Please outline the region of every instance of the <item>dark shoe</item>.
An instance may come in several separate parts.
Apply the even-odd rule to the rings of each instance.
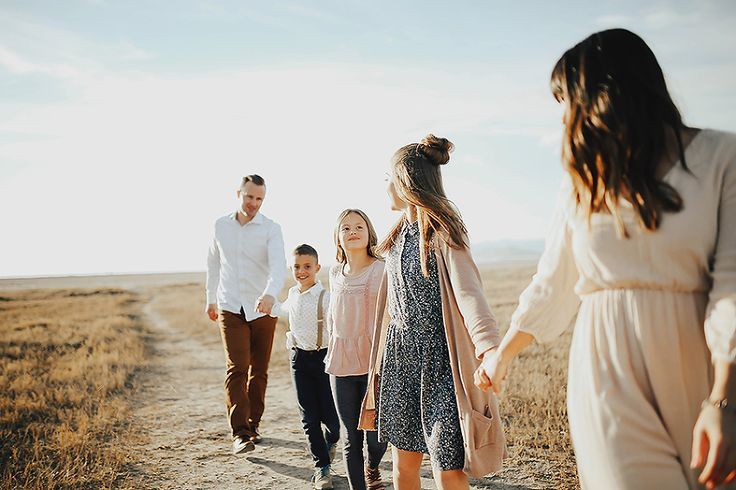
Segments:
[[[368,490],[385,490],[381,477],[379,468],[370,468],[369,466],[365,466],[365,473],[366,486]]]
[[[330,472],[330,464],[321,468],[315,468],[314,474],[312,478],[312,482],[314,490],[324,490],[333,489],[332,478]]]
[[[240,454],[250,452],[255,450],[255,445],[251,440],[247,439],[242,436],[236,436],[233,441],[232,450],[234,454]]]
[[[258,430],[258,426],[253,426],[252,429],[253,434],[255,434],[250,437],[250,439],[254,444],[258,444],[262,442],[263,440],[262,436],[259,434]]]

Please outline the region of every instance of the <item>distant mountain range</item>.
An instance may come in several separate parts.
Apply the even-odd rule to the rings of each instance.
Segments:
[[[496,264],[506,262],[536,262],[540,257],[544,249],[544,240],[540,239],[533,240],[499,240],[474,243],[471,246],[473,257],[478,264]]]

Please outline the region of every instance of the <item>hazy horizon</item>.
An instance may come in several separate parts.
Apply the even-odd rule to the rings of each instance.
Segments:
[[[471,252],[476,263],[481,267],[488,266],[521,265],[536,263],[543,250],[544,240],[539,239],[535,240],[506,240],[488,241],[471,244]],[[129,276],[152,275],[172,275],[205,274],[207,264],[203,264],[199,269],[181,270],[161,270],[99,271],[80,273],[41,274],[29,275],[14,275],[0,276],[0,283],[4,280],[76,277],[103,276]],[[326,273],[328,267],[337,262],[331,254],[320,255],[320,263],[323,267],[323,273]]]

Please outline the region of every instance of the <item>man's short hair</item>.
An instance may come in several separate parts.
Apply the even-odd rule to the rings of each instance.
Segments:
[[[251,182],[256,185],[261,186],[265,186],[265,180],[260,176],[256,174],[252,174],[246,176],[242,178],[242,181],[240,186],[241,190],[248,182]]]
[[[304,255],[313,256],[318,263],[318,253],[315,248],[307,244],[302,244],[294,248],[293,255]]]

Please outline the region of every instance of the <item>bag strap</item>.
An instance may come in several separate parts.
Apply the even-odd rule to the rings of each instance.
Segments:
[[[323,331],[324,320],[323,301],[326,291],[324,288],[320,293],[318,301],[317,310],[317,324],[318,328],[317,333],[317,350],[320,350],[322,347]]]

